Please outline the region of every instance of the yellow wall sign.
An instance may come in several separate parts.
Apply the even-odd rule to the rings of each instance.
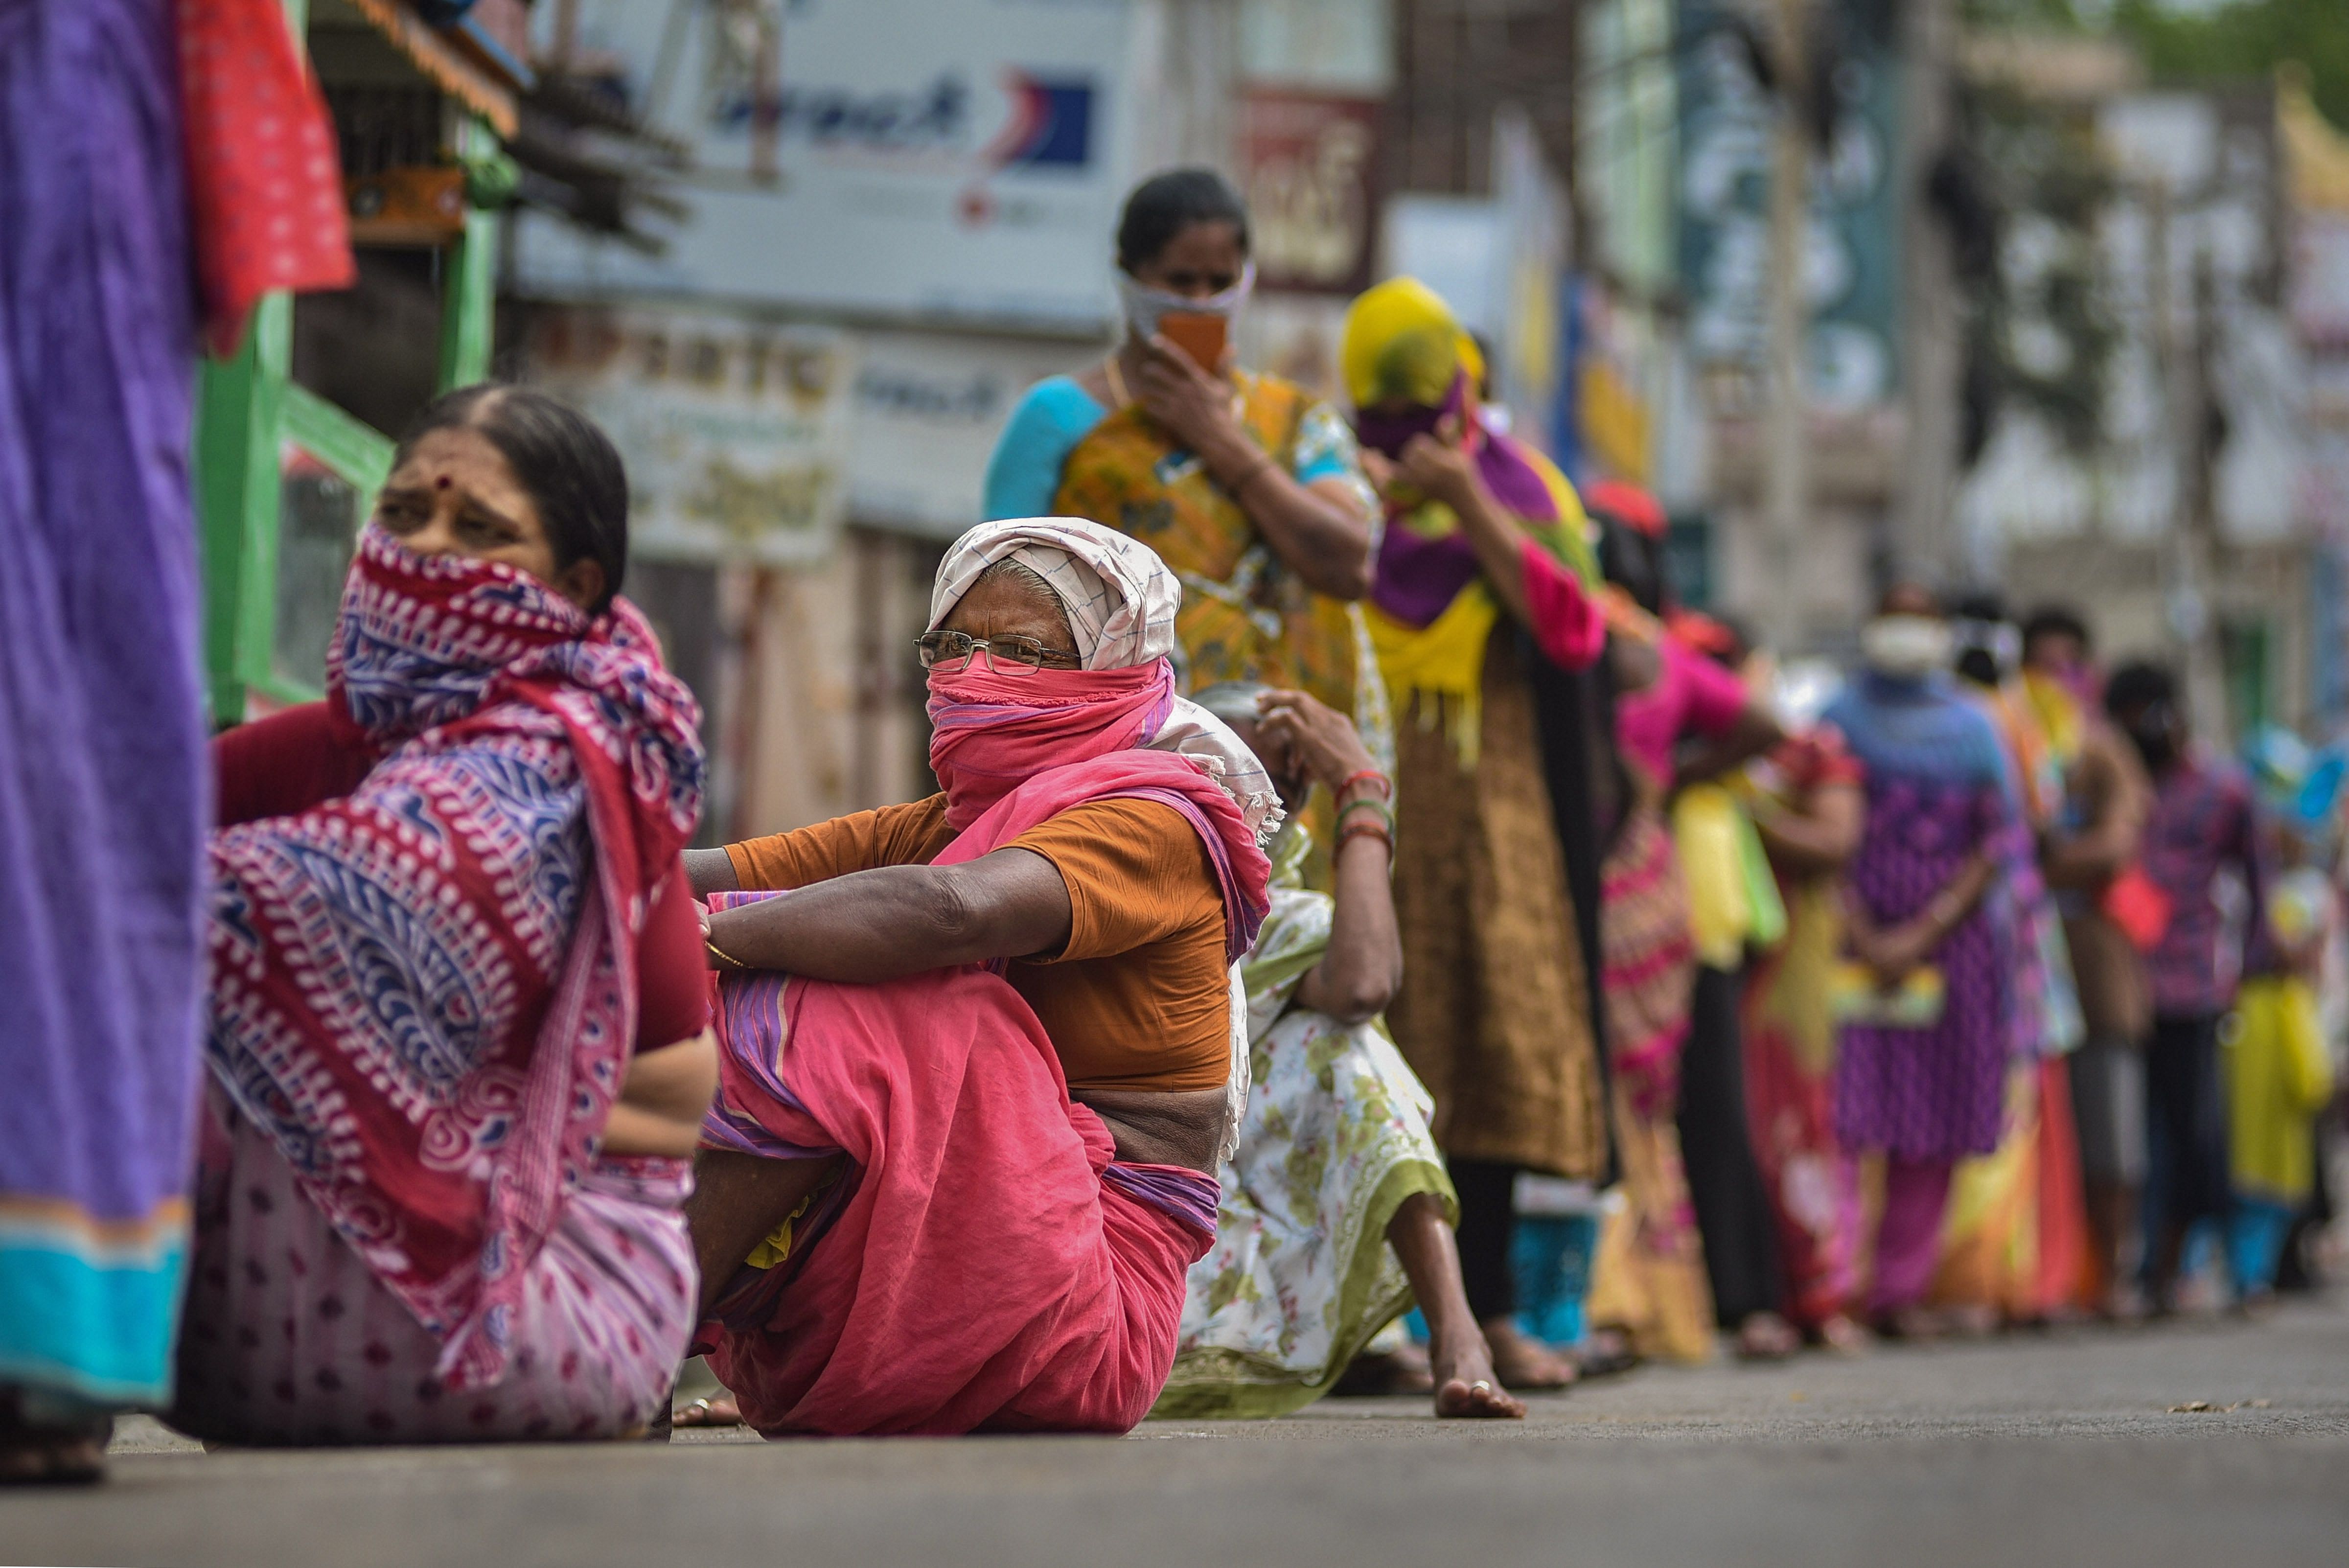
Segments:
[[[1580,433],[1586,450],[1599,465],[1621,480],[1644,487],[1650,481],[1651,414],[1640,394],[1606,361],[1593,358],[1583,365],[1578,385]]]

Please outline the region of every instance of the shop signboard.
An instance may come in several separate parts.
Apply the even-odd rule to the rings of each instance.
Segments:
[[[1241,174],[1249,208],[1260,285],[1268,289],[1352,295],[1370,283],[1375,212],[1376,130],[1381,104],[1376,99],[1260,87],[1247,91],[1242,102]]]
[[[1048,375],[1072,371],[1101,356],[1100,342],[905,331],[861,333],[853,390],[854,415],[849,469],[849,506],[857,523],[945,540],[954,538],[981,520],[984,476],[995,442],[1011,410],[1030,385]]]
[[[1136,37],[1134,0],[797,0],[734,6],[643,0],[576,0],[576,57],[595,63],[647,127],[680,143],[693,161],[675,192],[691,210],[662,254],[648,254],[543,216],[525,214],[515,237],[516,275],[525,291],[550,296],[667,295],[868,316],[1091,327],[1110,317],[1110,240],[1128,177],[1136,114],[1126,89]]]
[[[576,306],[542,309],[534,315],[526,348],[527,375],[597,421],[613,438],[627,468],[632,553],[652,559],[784,566],[812,564],[830,555],[845,511],[854,356],[853,337],[837,328],[773,324],[709,311]]]
[[[1867,23],[1872,10],[1857,0],[1832,0],[1845,45],[1823,85],[1834,99],[1828,133],[1814,155],[1802,252],[1802,286],[1809,321],[1807,387],[1815,406],[1853,410],[1884,403],[1897,396],[1900,286],[1897,166],[1900,109],[1900,67],[1890,39]],[[1679,273],[1690,302],[1687,345],[1701,370],[1731,369],[1757,379],[1765,362],[1769,182],[1778,109],[1754,75],[1753,53],[1732,26],[1737,9],[1725,0],[1679,0],[1680,77]]]

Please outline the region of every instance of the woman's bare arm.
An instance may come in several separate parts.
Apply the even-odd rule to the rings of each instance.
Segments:
[[[1228,378],[1208,374],[1162,336],[1126,349],[1136,401],[1203,462],[1218,485],[1242,507],[1273,550],[1311,589],[1340,599],[1360,599],[1371,587],[1371,524],[1356,493],[1342,482],[1301,483],[1250,437],[1233,412],[1233,389]]]
[[[1772,860],[1797,876],[1816,876],[1837,871],[1857,850],[1865,827],[1864,793],[1857,784],[1829,784],[1813,789],[1799,810],[1756,811],[1755,826]]]
[[[693,895],[698,899],[714,892],[740,890],[739,874],[727,850],[719,849],[688,849],[683,852],[682,858]]]
[[[1750,696],[1730,728],[1720,735],[1707,737],[1691,748],[1678,773],[1679,782],[1685,784],[1715,777],[1775,747],[1787,737],[1768,702]]]
[[[830,879],[778,898],[710,914],[706,921],[713,967],[783,971],[814,979],[869,983],[956,965],[1053,952],[1067,944],[1073,913],[1066,885],[1050,861],[1026,849],[1008,848],[955,867],[905,866],[883,867]]]
[[[1452,509],[1488,584],[1504,607],[1523,625],[1531,626],[1532,616],[1523,556],[1526,538],[1484,483],[1466,447],[1459,419],[1447,416],[1434,435],[1414,435],[1396,461],[1389,462],[1373,451],[1363,452],[1363,465],[1381,494],[1399,488],[1437,500]]]
[[[1364,1022],[1383,1012],[1401,985],[1404,961],[1390,885],[1390,853],[1383,840],[1363,835],[1340,846],[1334,862],[1335,904],[1330,944],[1321,962],[1301,978],[1295,993],[1295,1002],[1349,1024]]]
[[[1375,836],[1359,835],[1336,846],[1333,864],[1335,905],[1330,942],[1322,961],[1299,981],[1293,1002],[1350,1023],[1363,1022],[1382,1012],[1401,985],[1404,958],[1391,889],[1391,845]],[[1348,719],[1300,691],[1274,690],[1262,695],[1257,732],[1262,742],[1299,757],[1312,780],[1333,793],[1341,810],[1361,799],[1385,800],[1391,792],[1366,776],[1376,773],[1371,755]]]
[[[2137,857],[2149,801],[2145,784],[2108,749],[2121,742],[2107,732],[2091,732],[2080,765],[2092,787],[2079,792],[2095,802],[2094,816],[2076,834],[2050,833],[2043,838],[2042,867],[2049,886],[2061,889],[2097,889]]]
[[[1955,928],[1970,916],[1986,892],[1996,867],[1988,854],[1977,850],[1917,914],[1896,927],[1876,928],[1857,898],[1847,900],[1848,927],[1853,952],[1888,982],[1895,981],[1929,960]]]
[[[606,1154],[691,1158],[698,1145],[701,1123],[719,1082],[716,1035],[707,1029],[695,1037],[636,1054],[630,1059],[601,1145]]]

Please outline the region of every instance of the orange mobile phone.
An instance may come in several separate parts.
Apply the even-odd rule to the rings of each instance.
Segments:
[[[1220,315],[1189,312],[1161,315],[1159,321],[1159,332],[1210,375],[1220,373],[1227,342],[1227,319]]]

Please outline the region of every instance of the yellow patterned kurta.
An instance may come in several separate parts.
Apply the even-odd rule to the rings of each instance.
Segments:
[[[1177,625],[1177,676],[1185,693],[1226,680],[1252,680],[1303,690],[1352,719],[1380,766],[1392,767],[1392,722],[1359,606],[1314,592],[1271,548],[1241,506],[1137,404],[1107,414],[1069,453],[1053,503],[1056,512],[1110,525],[1152,546],[1178,576],[1185,590]],[[1293,474],[1318,458],[1336,458],[1361,490],[1366,514],[1374,509],[1371,493],[1362,483],[1350,433],[1329,405],[1279,378],[1241,372],[1238,379],[1240,423],[1259,447]],[[1328,843],[1327,802],[1318,796],[1306,819]],[[1327,881],[1317,866],[1313,885]]]

